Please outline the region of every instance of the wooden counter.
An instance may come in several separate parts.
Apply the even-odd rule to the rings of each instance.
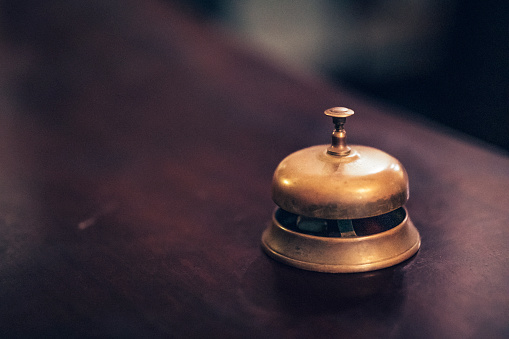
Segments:
[[[0,337],[29,337],[324,338],[501,338],[509,336],[509,158],[459,137],[442,128],[386,108],[302,74],[294,74],[239,45],[208,24],[196,22],[179,11],[156,1],[133,1],[109,4],[92,2],[70,7],[54,1],[25,31],[7,31],[1,43],[0,118]],[[270,198],[271,177],[276,166],[287,154],[304,147],[328,142],[332,126],[322,110],[334,106],[348,106],[357,112],[348,122],[349,142],[377,147],[397,157],[406,166],[410,182],[410,198],[407,208],[422,237],[422,248],[411,260],[392,268],[364,274],[318,274],[284,266],[267,257],[260,248],[260,238],[275,207]]]

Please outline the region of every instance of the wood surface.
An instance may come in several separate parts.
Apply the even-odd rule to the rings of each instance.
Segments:
[[[0,337],[333,338],[509,338],[509,158],[433,124],[377,104],[305,74],[299,74],[265,58],[211,24],[199,22],[173,6],[155,1],[133,1],[119,2],[84,2],[72,5],[50,0],[24,31],[4,29],[0,52]],[[347,106],[357,113],[346,123],[350,143],[377,147],[397,157],[406,167],[410,182],[409,214],[422,236],[422,247],[415,257],[398,266],[364,274],[320,274],[287,267],[268,258],[260,249],[260,238],[275,207],[270,197],[271,175],[281,159],[300,148],[329,142],[332,125],[322,112],[332,106]]]

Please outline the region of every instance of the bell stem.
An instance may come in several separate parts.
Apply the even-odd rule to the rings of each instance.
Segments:
[[[351,150],[346,141],[346,131],[344,128],[344,124],[347,118],[333,118],[334,123],[335,125],[335,129],[332,134],[331,146],[328,147],[327,153],[332,155],[341,156],[345,156],[349,154]]]
[[[346,132],[344,128],[344,124],[346,123],[346,118],[354,114],[353,110],[343,107],[335,107],[329,109],[325,111],[325,115],[332,117],[335,128],[332,134],[332,138],[331,145],[327,149],[327,153],[334,156],[346,156],[351,153],[351,148],[347,145],[346,138]]]

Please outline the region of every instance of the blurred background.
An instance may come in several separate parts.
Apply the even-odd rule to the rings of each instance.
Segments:
[[[503,149],[509,150],[509,2],[501,0],[476,1],[468,0],[412,0],[392,1],[370,0],[245,0],[241,1],[223,0],[181,0],[182,6],[207,20],[213,20],[232,30],[248,43],[291,67],[315,73],[333,82],[367,95],[384,103],[414,112]]]
[[[251,48],[267,55],[285,67],[314,74],[329,81],[370,97],[382,103],[409,111],[443,124],[502,150],[509,151],[509,2],[501,0],[474,1],[448,0],[410,0],[392,1],[368,0],[159,0],[177,7],[195,18],[221,26]],[[117,10],[124,5],[116,0],[116,6],[105,5],[96,0],[71,1],[53,0],[42,2],[31,0],[0,0],[0,33],[10,41],[41,41],[42,49],[49,52],[58,50],[62,40],[70,35],[79,33],[62,29],[63,16],[98,15],[96,8]],[[106,20],[107,16],[99,14],[96,20]],[[77,25],[74,30],[88,28]]]

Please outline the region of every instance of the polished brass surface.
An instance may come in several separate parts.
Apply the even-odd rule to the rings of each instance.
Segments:
[[[400,263],[415,254],[420,246],[420,236],[410,219],[404,206],[409,196],[408,176],[403,166],[397,159],[382,151],[371,147],[346,144],[345,120],[355,112],[342,106],[325,110],[325,115],[332,117],[335,128],[333,132],[331,145],[314,146],[294,152],[281,161],[274,173],[272,185],[272,199],[280,208],[274,214],[272,223],[262,234],[262,245],[267,254],[282,262],[302,269],[325,272],[360,272],[380,269]],[[361,226],[370,224],[372,229],[368,232]]]
[[[374,148],[364,146],[352,145],[350,155],[341,157],[329,155],[327,151],[327,145],[320,145],[297,151],[284,159],[279,165],[275,171],[272,184],[272,197],[274,202],[286,211],[309,217],[328,219],[353,219],[369,217],[386,213],[404,205],[408,198],[408,179],[406,171],[398,160],[384,152]]]
[[[403,221],[395,227],[387,231],[367,236],[356,237],[338,238],[315,236],[296,232],[283,227],[276,217],[274,212],[271,226],[264,231],[262,238],[262,246],[268,255],[279,261],[292,266],[307,270],[334,273],[349,273],[370,271],[385,268],[399,263],[413,256],[418,250],[420,246],[420,236],[407,214]]]

